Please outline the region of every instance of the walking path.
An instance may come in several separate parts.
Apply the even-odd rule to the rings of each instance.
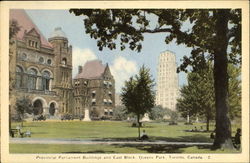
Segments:
[[[142,145],[140,144],[155,145],[185,145],[189,146],[198,145],[212,145],[212,143],[200,142],[175,142],[157,141],[114,141],[110,140],[110,141],[93,140],[75,139],[58,139],[42,138],[44,139],[38,138],[10,138],[10,143],[21,144],[88,144],[92,145],[97,144],[104,144],[108,145],[117,144],[135,144]]]

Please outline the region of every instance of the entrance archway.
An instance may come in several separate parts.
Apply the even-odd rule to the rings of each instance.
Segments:
[[[38,115],[43,113],[43,105],[41,100],[36,100],[36,102],[35,100],[33,104],[34,108],[34,115]]]
[[[49,111],[50,115],[54,116],[55,112],[55,103],[51,103],[49,107]]]

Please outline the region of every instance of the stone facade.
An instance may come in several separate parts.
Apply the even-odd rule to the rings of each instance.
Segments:
[[[18,22],[18,24],[21,28],[14,38],[11,40],[10,49],[10,65],[9,69],[10,75],[10,108],[13,116],[15,112],[15,104],[17,99],[24,97],[26,97],[30,99],[34,108],[34,114],[36,115],[40,114],[49,115],[53,117],[59,116],[60,114],[73,112],[69,104],[72,99],[72,47],[68,45],[68,41],[60,28],[56,28],[48,42],[25,12],[24,10],[10,10],[10,19]]]
[[[164,51],[166,52],[161,53],[159,57],[157,71],[157,83],[156,100],[156,104],[161,106],[175,111],[176,109],[176,105],[179,92],[178,79],[178,75],[176,71],[177,67],[175,55],[174,53],[169,51]]]
[[[104,66],[99,60],[93,60],[95,61],[90,61],[86,63],[83,67],[79,65],[78,75],[73,79],[74,93],[74,115],[84,115],[85,109],[89,109],[91,119],[99,118],[104,117],[112,117],[113,113],[113,110],[115,106],[115,82],[108,65]]]
[[[68,42],[66,35],[61,28],[55,28],[48,40],[45,38],[36,26],[25,12],[24,10],[10,10],[10,19],[17,21],[19,26],[21,26],[20,30],[12,40],[10,40],[10,51],[9,55],[10,59],[9,69],[10,75],[10,104],[11,116],[16,115],[15,108],[16,100],[25,97],[31,100],[34,111],[34,115],[46,115],[51,118],[58,118],[62,115],[67,113],[72,114],[76,117],[83,116],[87,108],[92,119],[99,118],[104,116],[108,117],[112,117],[114,106],[115,108],[115,82],[108,65],[104,65],[98,60],[87,62],[83,67],[79,66],[79,73],[73,81],[72,78],[72,46]]]

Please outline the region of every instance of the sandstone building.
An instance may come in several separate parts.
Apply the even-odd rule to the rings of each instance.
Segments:
[[[111,118],[113,114],[113,110],[115,106],[115,82],[108,65],[104,65],[98,60],[94,60],[92,61],[88,61],[83,67],[79,66],[78,70],[78,74],[76,76],[73,80],[74,88],[74,104],[75,102],[74,111],[74,115],[84,115],[85,109],[89,109],[90,117],[93,119],[103,117]]]
[[[10,20],[17,22],[20,29],[13,40],[10,41],[14,42],[10,46],[10,65],[9,69],[10,75],[10,106],[12,113],[14,110],[16,99],[23,97],[29,98],[32,102],[34,109],[34,115],[43,114],[53,116],[71,111],[69,105],[72,95],[72,83],[71,85],[72,77],[72,46],[68,46],[68,41],[65,34],[60,28],[56,28],[49,39],[47,40],[25,12],[24,10],[10,10]]]
[[[10,78],[10,104],[11,116],[16,115],[15,110],[16,100],[24,97],[30,99],[34,110],[34,115],[38,115],[43,114],[50,118],[59,118],[64,114],[68,113],[77,116],[84,115],[84,110],[87,109],[90,111],[91,118],[99,118],[103,116],[111,117],[113,113],[113,109],[115,104],[115,82],[108,65],[103,65],[100,61],[96,60],[87,62],[83,67],[79,66],[79,72],[73,81],[72,78],[72,47],[68,42],[66,35],[60,27],[56,28],[55,29],[47,40],[28,16],[24,10],[14,9],[16,10],[10,10],[10,20],[17,22],[20,29],[14,38],[10,39],[10,62],[9,66]]]
[[[161,106],[172,110],[176,110],[176,105],[179,92],[178,79],[178,75],[176,71],[177,67],[175,54],[174,53],[169,51],[166,51],[161,53],[158,60],[157,75],[157,83],[156,100],[156,104]]]

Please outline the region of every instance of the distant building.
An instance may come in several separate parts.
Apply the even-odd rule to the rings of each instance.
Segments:
[[[176,71],[177,67],[175,54],[174,53],[169,51],[164,51],[166,52],[161,53],[158,60],[157,75],[157,83],[156,100],[156,104],[161,106],[172,110],[176,110],[176,105],[179,92],[178,80],[178,76]]]
[[[34,108],[34,115],[44,114],[45,115],[56,116],[65,113],[70,113],[71,109],[70,105],[72,98],[72,46],[68,44],[68,40],[61,28],[57,28],[52,32],[51,37],[47,40],[28,16],[24,10],[16,9],[10,11],[10,20],[17,22],[20,29],[14,38],[10,40],[9,66],[10,80],[10,107],[12,116],[15,116],[15,109],[16,100],[25,96],[30,99]]]
[[[79,66],[78,70],[78,74],[76,76],[73,80],[74,94],[74,108],[73,115],[84,115],[85,109],[89,109],[91,119],[99,118],[104,116],[108,117],[112,117],[113,113],[113,110],[115,106],[115,82],[114,78],[111,73],[108,64],[104,65],[98,60],[94,60],[86,63],[83,67]]]

